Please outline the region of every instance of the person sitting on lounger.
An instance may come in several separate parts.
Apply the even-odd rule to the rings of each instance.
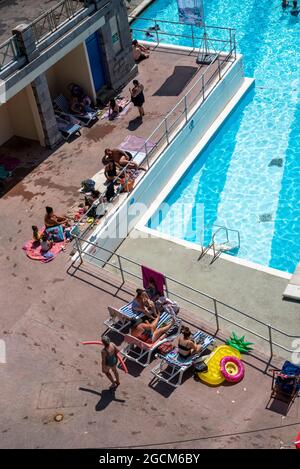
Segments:
[[[180,338],[179,336],[178,345],[178,352],[180,357],[185,358],[186,358],[192,355],[192,354],[199,353],[201,349],[201,345],[197,344],[190,338],[191,334],[190,328],[186,326],[182,326],[181,331],[182,336]]]
[[[52,207],[47,206],[46,209],[46,213],[44,219],[45,226],[48,228],[60,225],[63,225],[68,223],[68,219],[65,217],[63,217],[55,215]]]
[[[149,58],[149,50],[145,47],[143,45],[139,44],[137,40],[133,40],[132,43],[133,53],[133,57],[136,62],[139,61]]]
[[[137,169],[138,165],[133,161],[132,160],[132,156],[130,157],[128,153],[122,150],[116,148],[112,149],[107,148],[106,150],[105,148],[105,153],[106,161],[108,162],[113,160],[116,165],[116,166],[120,168],[124,168],[125,166],[129,169]]]
[[[164,334],[173,326],[175,322],[175,318],[173,317],[169,324],[165,326],[158,328],[158,324],[160,317],[160,313],[151,324],[148,319],[144,319],[140,318],[136,319],[132,324],[131,335],[149,344],[155,343],[160,337]]]
[[[165,311],[170,313],[171,314],[176,314],[179,312],[179,308],[178,304],[174,301],[170,299],[165,296],[160,294],[157,288],[155,281],[151,276],[149,279],[148,287],[147,285],[146,291],[149,297],[155,304],[157,311],[161,311],[159,312]]]
[[[132,308],[133,312],[138,313],[142,313],[147,317],[151,319],[155,318],[157,315],[155,304],[151,301],[149,297],[145,291],[141,289],[137,289],[136,292],[136,296],[133,301],[132,304]]]
[[[91,112],[94,112],[96,109],[93,105],[91,98],[88,96],[80,86],[73,83],[69,84],[69,89],[72,97],[72,101],[73,103],[73,98],[76,98],[76,102],[74,99],[74,103],[78,102],[83,113]],[[75,107],[79,107],[76,105],[75,103]]]

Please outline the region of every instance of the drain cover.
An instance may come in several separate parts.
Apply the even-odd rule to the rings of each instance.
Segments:
[[[64,417],[63,414],[59,414],[55,415],[54,419],[56,422],[60,422],[62,421]]]

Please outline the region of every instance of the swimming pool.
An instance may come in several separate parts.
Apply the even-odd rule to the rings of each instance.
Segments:
[[[240,248],[231,254],[259,264],[292,273],[300,259],[300,92],[299,83],[300,19],[291,16],[289,12],[283,14],[280,2],[245,0],[242,5],[238,0],[205,0],[207,24],[236,28],[238,50],[244,55],[245,74],[256,78],[256,88],[243,99],[211,142],[198,156],[194,163],[164,201],[170,208],[163,211],[163,217],[154,214],[148,226],[177,238],[199,243],[200,229],[217,224],[240,232]],[[142,13],[144,17],[178,21],[177,0],[157,0]],[[208,229],[203,239],[208,244],[211,233]],[[188,39],[181,40],[180,45],[191,45]],[[135,28],[146,26],[138,21],[134,23]],[[200,204],[202,208],[198,217],[196,207]],[[169,31],[173,32],[174,26],[168,24]],[[186,206],[183,221],[182,206]],[[136,37],[145,39],[143,33]]]

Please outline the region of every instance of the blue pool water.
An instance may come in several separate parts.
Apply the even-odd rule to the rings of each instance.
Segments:
[[[163,216],[154,215],[148,226],[177,238],[199,243],[205,226],[204,242],[208,243],[212,232],[211,227],[215,224],[238,230],[241,238],[239,250],[231,253],[250,261],[292,273],[300,259],[300,55],[300,19],[282,12],[280,0],[243,0],[206,0],[206,19],[208,24],[235,28],[239,51],[244,55],[245,74],[256,79],[255,88],[243,99],[215,137],[196,160],[164,202],[171,208],[164,208]],[[176,0],[158,0],[142,13],[143,17],[178,21],[177,5]],[[185,26],[164,26],[160,28],[167,32],[184,31]],[[176,39],[182,45],[191,45],[188,39]],[[134,27],[145,27],[144,21],[136,20]],[[144,33],[138,33],[135,37],[145,39]],[[175,38],[169,38],[167,42],[176,42]]]

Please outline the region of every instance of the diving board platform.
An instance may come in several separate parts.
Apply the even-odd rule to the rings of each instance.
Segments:
[[[290,280],[288,285],[285,290],[283,294],[283,297],[288,299],[292,299],[300,301],[300,264],[299,262],[294,273]]]

